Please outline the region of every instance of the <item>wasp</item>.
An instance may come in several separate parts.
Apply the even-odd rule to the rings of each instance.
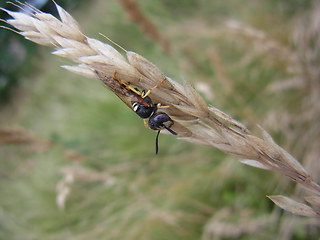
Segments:
[[[165,79],[152,88],[147,91],[143,90],[141,91],[128,83],[119,79],[115,71],[113,76],[106,76],[101,71],[95,70],[96,74],[103,83],[111,90],[130,108],[140,117],[144,120],[145,126],[153,130],[157,130],[156,141],[156,155],[159,149],[158,144],[159,135],[161,130],[165,129],[174,135],[178,134],[170,128],[175,122],[165,113],[157,110],[167,108],[171,106],[163,106],[159,103],[155,104],[149,96],[153,89],[157,88]]]

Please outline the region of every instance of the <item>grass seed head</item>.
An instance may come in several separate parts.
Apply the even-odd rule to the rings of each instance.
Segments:
[[[226,152],[246,159],[255,161],[253,167],[258,165],[268,168],[286,176],[320,195],[320,187],[309,175],[297,160],[275,143],[266,131],[262,130],[263,138],[255,137],[240,123],[216,108],[207,106],[203,99],[190,84],[179,84],[163,74],[157,66],[138,54],[127,50],[127,60],[116,50],[110,45],[84,35],[80,30],[78,24],[69,13],[56,4],[60,16],[60,20],[49,14],[38,12],[30,15],[18,12],[14,12],[2,9],[14,18],[5,21],[19,30],[21,35],[30,40],[39,44],[55,47],[53,54],[69,58],[75,62],[76,66],[62,66],[67,70],[90,77],[98,78],[94,71],[100,71],[106,76],[113,77],[116,71],[118,77],[122,80],[143,89],[147,90],[155,86],[161,81],[164,81],[150,95],[153,102],[173,107],[164,110],[175,122],[171,129],[177,133],[179,138],[190,142],[212,146]]]

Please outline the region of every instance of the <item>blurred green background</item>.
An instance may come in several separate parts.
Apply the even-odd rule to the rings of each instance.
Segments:
[[[320,239],[319,222],[285,213],[273,205],[265,196],[270,194],[299,195],[299,190],[283,176],[242,165],[233,157],[211,148],[187,143],[170,136],[160,135],[160,155],[154,155],[155,132],[146,129],[140,119],[98,81],[78,76],[59,67],[70,62],[49,54],[53,49],[38,46],[7,30],[0,28],[0,106],[0,239],[31,240],[70,239],[75,240],[94,239],[151,239],[155,240],[192,239]],[[96,0],[92,1],[56,1],[75,17],[86,35],[106,42],[98,33],[103,33],[128,50],[137,52],[157,65],[164,73],[177,81],[190,81],[208,102],[242,122],[258,135],[257,124],[263,126],[277,142],[305,164],[317,176],[318,168],[310,167],[318,153],[319,139],[317,97],[319,86],[317,79],[318,35],[311,27],[319,26],[315,17],[320,9],[315,2],[299,0],[284,1],[268,0],[235,1],[185,0],[142,0],[138,2],[141,11],[155,26],[170,48],[166,49],[128,17],[130,11],[122,7],[119,1]],[[41,9],[56,14],[52,2],[47,2]]]

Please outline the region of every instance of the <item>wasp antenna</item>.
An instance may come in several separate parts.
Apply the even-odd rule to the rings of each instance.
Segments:
[[[161,130],[159,130],[156,137],[156,154],[158,154],[159,147],[158,146],[158,142],[160,131]]]
[[[122,50],[127,53],[128,51],[124,48],[112,40],[108,37],[101,33],[98,33],[105,38],[118,47]]]
[[[169,131],[171,134],[176,135],[177,135],[177,133],[171,129],[166,127],[164,128]]]

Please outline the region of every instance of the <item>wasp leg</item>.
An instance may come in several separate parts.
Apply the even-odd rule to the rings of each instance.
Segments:
[[[161,103],[158,103],[157,106],[158,109],[165,109],[172,108],[175,106],[165,105],[161,105]]]
[[[143,94],[142,92],[131,86],[127,83],[125,83],[126,88],[130,90],[140,96],[144,95]]]
[[[144,125],[147,129],[150,129],[148,122],[148,120],[147,119],[143,119]]]
[[[127,89],[135,93],[140,96],[142,96],[143,93],[138,90],[130,85],[130,83],[123,81],[118,77],[118,74],[116,70],[114,73],[114,79],[118,81],[118,82],[126,87],[126,89]]]
[[[142,92],[141,97],[144,98],[148,96],[155,88],[157,88],[162,85],[165,80],[167,80],[166,76],[165,78],[164,78],[158,83],[153,87],[147,91],[146,92]]]

